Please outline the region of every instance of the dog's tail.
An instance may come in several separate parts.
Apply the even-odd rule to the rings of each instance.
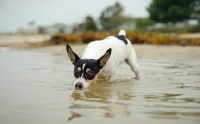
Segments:
[[[122,29],[120,30],[118,35],[123,35],[125,38],[126,34],[125,30]]]

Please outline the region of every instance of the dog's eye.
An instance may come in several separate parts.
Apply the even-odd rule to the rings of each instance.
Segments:
[[[90,72],[88,73],[87,74],[87,79],[91,80],[92,79],[94,78],[94,74]]]
[[[80,72],[76,71],[75,70],[74,75],[77,79],[79,77],[79,73]]]

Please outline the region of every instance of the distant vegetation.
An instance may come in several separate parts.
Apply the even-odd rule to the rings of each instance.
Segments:
[[[171,22],[173,23],[182,22],[191,19],[200,19],[200,1],[198,0],[153,0],[149,7],[147,9],[149,13],[151,19],[156,22],[165,23]]]
[[[146,9],[150,16],[145,18],[132,17],[129,15],[125,15],[123,5],[118,2],[114,3],[113,5],[109,5],[102,10],[99,17],[95,20],[91,15],[87,15],[83,20],[83,21],[77,24],[71,25],[60,24],[58,23],[51,26],[42,26],[38,27],[35,33],[42,34],[51,34],[58,33],[62,34],[71,33],[79,33],[87,31],[102,31],[104,30],[109,31],[113,31],[119,29],[123,29],[138,32],[145,32],[168,33],[191,33],[200,32],[200,0],[152,0],[150,4]],[[34,21],[31,21],[27,24],[31,27],[36,24]],[[26,30],[19,30],[19,34],[21,31],[21,34],[26,33]]]
[[[145,18],[134,18],[129,16],[125,16],[124,14],[124,10],[123,6],[119,3],[117,2],[114,4],[105,8],[101,13],[99,19],[98,17],[98,21],[93,21],[95,20],[90,16],[86,17],[86,21],[80,24],[78,29],[81,29],[75,32],[79,32],[91,30],[95,31],[98,30],[103,30],[110,31],[115,30],[126,24],[134,24],[134,27],[132,29],[128,28],[128,30],[136,31],[141,32],[152,32],[150,31],[161,33],[166,33],[173,32],[173,33],[200,32],[200,0],[152,0],[152,1],[147,9],[148,13],[149,13],[149,17]],[[187,22],[191,19],[196,21],[197,23],[193,25],[191,25]],[[97,29],[98,22],[101,28]],[[81,28],[83,27],[88,27],[86,28]]]
[[[131,17],[127,16],[124,16],[123,13],[124,9],[121,4],[117,2],[117,3],[112,6],[109,6],[104,10],[103,11],[101,14],[100,18],[99,19],[103,29],[104,30],[110,31],[115,29],[120,26],[124,24],[131,23]]]
[[[163,32],[199,32],[200,30],[200,0],[153,0],[147,9],[147,10],[149,13],[149,19],[155,22],[154,25],[157,23],[164,25],[164,26],[160,28],[156,28],[152,26],[154,24],[152,23],[148,23],[151,21],[149,21],[145,24],[147,25],[146,27],[147,29],[150,25],[151,27],[150,31]],[[197,20],[198,24],[192,26],[188,24],[188,20],[192,20],[190,19]],[[138,22],[135,24],[140,23],[139,19]],[[144,27],[140,27],[143,28],[144,30]],[[147,20],[149,20],[148,19],[144,19]],[[143,21],[145,20],[140,20]]]
[[[184,46],[188,45],[193,46],[200,46],[200,38],[182,38],[178,36],[180,35],[168,34],[160,34],[153,32],[145,32],[147,33],[128,31],[127,29],[126,33],[126,37],[132,42],[130,43],[139,44],[151,44],[170,45],[180,45]],[[107,31],[88,31],[80,33],[66,34],[68,35],[62,34],[56,34],[51,37],[50,40],[42,42],[42,43],[33,44],[30,46],[34,47],[39,46],[58,45],[60,44],[81,43],[88,43],[92,41],[99,40],[101,40],[107,37],[107,36],[116,35],[118,34],[119,30],[114,30],[109,32]]]
[[[124,10],[123,6],[120,3],[116,2],[115,4],[107,7],[101,12],[100,16],[97,21],[94,21],[93,17],[91,16],[87,16],[84,21],[79,24],[75,27],[73,31],[74,33],[79,32],[87,31],[91,30],[93,31],[100,30],[104,30],[111,31],[116,29],[124,24],[134,23],[132,22],[132,18],[130,16],[126,16],[123,14]],[[98,28],[99,26],[99,30]],[[133,30],[132,28],[131,30]]]
[[[132,43],[141,44],[152,44],[175,45],[185,45],[200,46],[200,37],[192,38],[187,38],[179,37],[179,34],[191,32],[200,32],[200,0],[153,0],[147,9],[150,16],[146,18],[136,18],[136,20],[131,17],[123,15],[123,11],[124,9],[122,5],[118,2],[113,5],[106,7],[101,13],[98,21],[95,21],[92,16],[87,16],[84,21],[76,26],[71,34],[58,34],[52,35],[51,40],[45,41],[41,44],[31,44],[34,45],[41,46],[62,44],[71,43],[88,43],[95,40],[101,40],[108,36],[113,35],[117,35],[119,30],[121,26],[128,24],[134,23],[134,29],[130,29],[126,30],[127,32],[127,37]],[[195,25],[191,25],[187,22],[192,19],[195,19],[198,23]]]

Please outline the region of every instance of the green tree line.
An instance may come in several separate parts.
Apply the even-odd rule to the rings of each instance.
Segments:
[[[152,0],[150,4],[147,8],[147,12],[149,13],[149,17],[145,18],[138,18],[135,23],[135,30],[142,31],[147,31],[152,29],[152,25],[156,25],[154,24],[159,23],[166,25],[167,27],[165,28],[169,28],[174,26],[174,24],[178,23],[182,23],[186,22],[191,19],[195,19],[199,21],[199,23],[196,28],[195,31],[200,31],[200,0]],[[115,29],[124,24],[131,23],[133,23],[132,17],[123,15],[124,9],[124,7],[118,2],[110,6],[107,6],[101,13],[99,19],[98,17],[98,21],[102,28],[102,30],[105,30],[110,31]],[[92,30],[94,31],[99,30],[97,24],[97,23],[93,18],[92,16],[87,16],[82,24],[77,28],[81,30],[81,31]]]

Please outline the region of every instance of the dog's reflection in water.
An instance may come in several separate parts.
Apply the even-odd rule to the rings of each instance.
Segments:
[[[71,109],[71,115],[68,119],[68,122],[69,121],[75,118],[84,117],[90,117],[101,116],[105,118],[124,117],[129,117],[132,112],[131,112],[129,108],[131,104],[131,101],[135,99],[134,93],[134,89],[132,80],[115,80],[117,81],[111,83],[107,82],[104,82],[107,80],[103,79],[105,80],[99,80],[86,89],[80,90],[74,90],[72,94],[71,95],[72,101],[71,99],[71,104],[68,109]]]

